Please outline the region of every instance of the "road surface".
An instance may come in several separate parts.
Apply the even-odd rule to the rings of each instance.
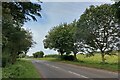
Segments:
[[[57,62],[53,62],[41,60],[32,60],[32,62],[40,73],[43,79],[44,78],[89,78],[87,79],[94,78],[118,78],[118,73],[108,71],[102,70],[91,68],[78,66],[70,64],[68,64]]]

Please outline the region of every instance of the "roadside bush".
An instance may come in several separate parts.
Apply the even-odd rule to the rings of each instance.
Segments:
[[[74,61],[75,59],[73,55],[63,55],[62,58],[62,60]]]
[[[44,52],[42,51],[40,51],[33,54],[34,59],[35,58],[43,58],[44,54]]]

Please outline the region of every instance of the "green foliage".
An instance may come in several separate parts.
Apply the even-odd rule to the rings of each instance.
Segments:
[[[61,59],[63,60],[74,61],[75,59],[73,55],[63,55]]]
[[[33,53],[34,58],[43,58],[44,52],[42,51],[38,51],[40,52]]]
[[[3,59],[5,55],[7,60],[8,57],[10,57],[7,62],[14,63],[16,59],[17,55],[21,54],[22,53],[26,54],[26,53],[29,49],[34,44],[34,40],[33,42],[31,32],[28,31],[22,28],[18,27],[10,26],[12,27],[8,26],[4,26],[3,24],[3,33],[2,34],[4,35],[3,39],[3,43],[2,47],[3,51]],[[4,36],[6,40],[5,42],[4,40]]]
[[[97,50],[101,51],[102,59],[103,62],[105,62],[105,61],[104,57],[105,53],[109,53],[114,50],[119,50],[120,48],[119,49],[120,42],[119,44],[120,36],[120,28],[118,24],[118,20],[119,19],[115,18],[115,11],[117,10],[111,7],[113,6],[106,4],[98,6],[90,6],[90,8],[86,9],[86,11],[81,16],[77,23],[77,27],[79,28],[76,34],[77,38],[77,42],[79,46],[79,49],[84,52],[87,53],[91,53],[99,51]]]
[[[8,79],[13,78],[40,78],[39,74],[33,65],[30,61],[21,60],[17,61],[14,65],[6,66],[6,67],[2,69],[2,77],[5,78],[10,78]]]
[[[13,19],[13,21],[15,24],[18,23],[22,23],[23,25],[23,23],[28,21],[32,19],[36,21],[37,20],[35,16],[40,16],[41,18],[40,10],[41,12],[41,5],[36,3],[28,2],[3,2],[2,5],[2,13],[4,13],[3,16],[6,15],[11,15]]]
[[[19,58],[25,58],[26,56],[26,54],[22,53],[23,54],[19,54]]]
[[[25,22],[26,22],[32,19],[36,21],[35,15],[36,16],[41,16],[40,13],[41,8],[40,4],[33,3],[29,2],[3,2],[2,5],[2,15],[3,13],[2,18],[2,50],[3,66],[7,65],[5,64],[13,63],[11,64],[15,63],[17,56],[22,53],[26,54],[30,47],[32,47],[35,42],[32,39],[32,33],[28,30],[26,30],[23,28],[22,27],[24,23]]]
[[[65,24],[61,24],[55,27],[48,32],[48,35],[45,36],[46,40],[45,38],[43,42],[44,43],[44,47],[46,48],[53,49],[57,51],[61,54],[61,57],[65,52],[68,56],[68,54],[72,53],[72,52],[76,54],[75,50],[76,48],[75,47],[75,43],[74,45],[75,41],[74,35],[76,30],[76,24],[75,26],[76,21],[72,22],[74,23],[69,24],[63,23]]]
[[[114,9],[115,7],[116,11],[116,18],[118,18],[120,23],[120,14],[119,15],[120,11],[120,1],[116,2],[114,2],[116,3],[112,5]]]
[[[87,63],[87,62],[93,64],[91,63],[96,63],[100,64],[101,63],[101,59],[102,59],[99,53],[94,53],[94,56],[86,57],[85,53],[84,55],[78,54],[77,56],[78,60],[80,60]],[[113,55],[109,56],[110,55],[105,55],[106,62],[110,64],[116,64],[118,63],[118,56],[117,55]],[[118,65],[116,65],[116,66],[117,66]]]

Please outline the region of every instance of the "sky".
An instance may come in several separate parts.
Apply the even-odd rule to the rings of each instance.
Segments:
[[[33,56],[32,55],[32,54],[38,51],[42,51],[46,54],[44,55],[49,54],[56,54],[57,52],[53,50],[45,49],[44,50],[43,40],[45,39],[45,35],[47,35],[48,31],[51,31],[49,30],[53,28],[53,27],[65,22],[70,23],[74,20],[77,19],[79,19],[80,15],[83,14],[83,13],[87,7],[88,8],[91,5],[98,5],[106,3],[111,3],[110,1],[108,2],[43,2],[41,5],[42,9],[41,12],[42,17],[40,18],[41,17],[37,17],[37,22],[33,21],[28,21],[30,22],[25,23],[24,27],[27,29],[29,29],[33,34],[32,33],[33,37],[33,40],[38,44],[33,45],[35,46],[33,47],[28,51],[27,55]]]

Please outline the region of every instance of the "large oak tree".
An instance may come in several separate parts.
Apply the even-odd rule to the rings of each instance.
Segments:
[[[111,5],[107,4],[103,4],[105,5],[95,6],[91,5],[89,9],[88,7],[85,12],[81,16],[77,23],[77,27],[79,28],[76,35],[77,37],[77,42],[79,45],[80,50],[87,53],[92,53],[98,51],[102,52],[101,53],[102,59],[103,64],[105,61],[105,57],[104,59],[105,54],[107,54],[114,50],[119,50],[120,48],[119,49],[120,43],[120,27],[118,23],[118,19],[114,16],[116,15],[115,10],[117,9],[112,8]]]

